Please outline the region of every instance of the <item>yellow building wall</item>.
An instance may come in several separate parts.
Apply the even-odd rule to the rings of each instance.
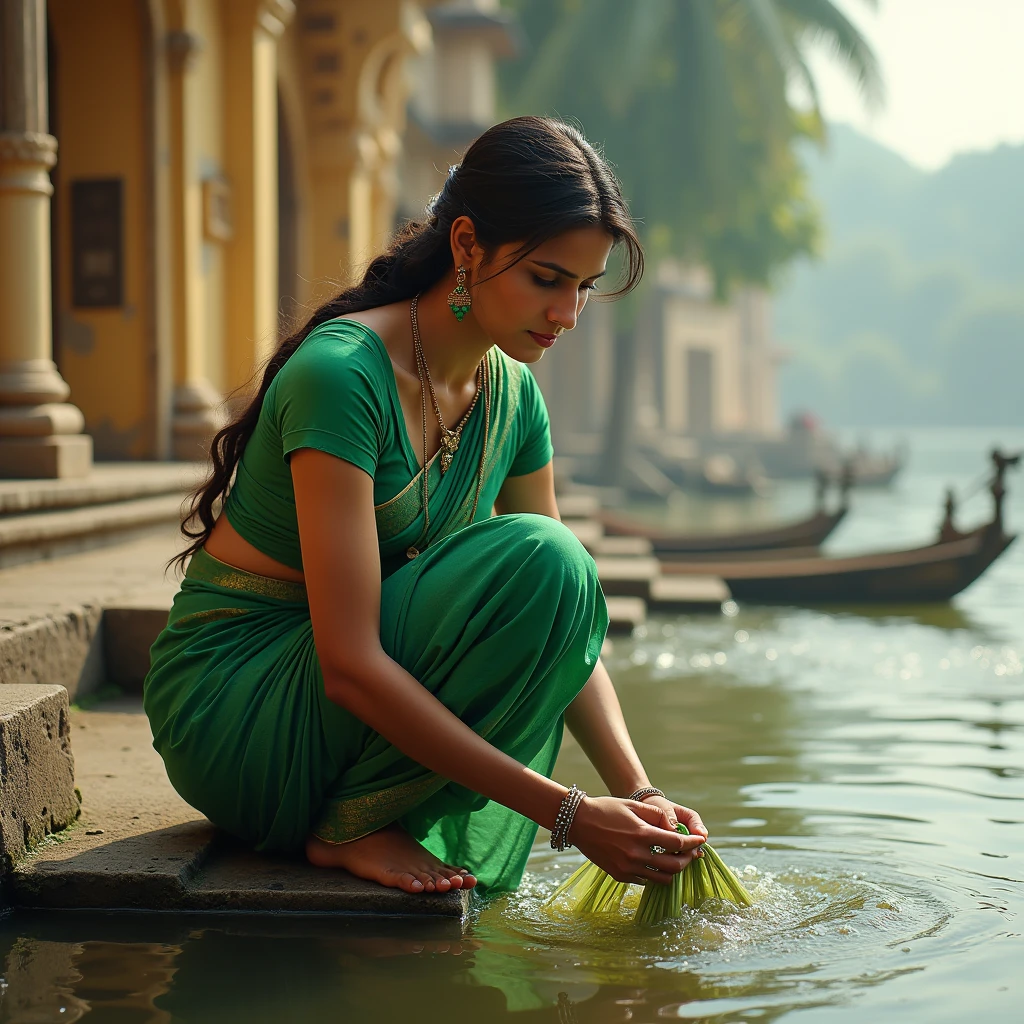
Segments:
[[[150,330],[149,257],[145,235],[149,198],[145,142],[147,138],[144,27],[139,0],[106,0],[99,4],[84,4],[77,0],[50,0],[48,7],[57,90],[51,101],[58,138],[55,251],[59,369],[71,388],[70,400],[82,410],[98,457],[141,458],[153,454],[152,379]],[[123,179],[123,307],[95,309],[72,308],[71,221],[70,186],[74,180],[93,178]]]

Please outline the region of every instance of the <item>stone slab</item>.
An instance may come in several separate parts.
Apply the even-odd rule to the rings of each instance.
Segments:
[[[185,462],[118,462],[94,464],[87,476],[73,479],[0,479],[0,515],[109,503],[172,493],[184,494],[195,487],[205,469],[204,464]]]
[[[130,538],[144,535],[167,524],[178,524],[181,519],[183,496],[173,493],[112,503],[0,517],[0,569],[46,558],[60,557],[86,550],[123,543]]]
[[[600,511],[600,500],[592,494],[571,492],[558,495],[557,502],[560,516],[563,520],[572,519],[589,519],[595,517]]]
[[[717,577],[711,576],[688,575],[661,577],[651,583],[649,600],[652,608],[661,611],[719,611],[723,603],[731,599],[731,593],[725,581]]]
[[[660,563],[653,557],[618,558],[599,557],[595,559],[599,580],[606,596],[636,597],[646,600],[649,594],[652,581],[660,575]]]
[[[361,915],[461,921],[468,907],[468,893],[411,895],[357,879],[345,873],[312,868],[300,859],[255,855],[227,839],[175,793],[152,746],[149,726],[138,699],[126,698],[87,710],[72,709],[71,726],[83,799],[80,821],[59,841],[51,838],[13,868],[9,888],[16,906],[39,908],[166,910],[224,913]]]
[[[149,725],[138,698],[100,704],[95,710],[71,710],[71,742],[76,756],[76,782],[82,794],[81,818],[65,836],[51,838],[16,866],[9,882],[15,905],[51,907],[169,909],[179,904],[185,883],[209,854],[217,833],[203,815],[184,802],[170,786],[160,758],[153,748]]]
[[[624,536],[602,536],[595,546],[593,553],[598,557],[650,557],[653,553],[653,544],[647,539],[642,537]]]
[[[627,636],[631,634],[634,629],[646,622],[647,614],[647,605],[643,599],[635,597],[605,597],[609,615],[609,634]]]
[[[66,828],[80,811],[75,791],[74,762],[71,749],[67,691],[61,685],[21,684],[0,687],[0,868],[17,860],[49,834]]]
[[[456,892],[413,895],[357,878],[343,871],[328,871],[316,868],[301,860],[266,856],[226,846],[214,855],[188,888],[183,906],[193,910],[224,911],[368,914],[382,916],[436,916],[460,918],[468,911],[467,893]]]

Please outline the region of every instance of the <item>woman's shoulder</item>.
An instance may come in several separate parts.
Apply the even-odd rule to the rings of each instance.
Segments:
[[[374,382],[386,391],[388,358],[380,340],[368,327],[354,320],[337,318],[321,324],[311,330],[285,362],[277,376],[280,381],[278,391],[295,383],[307,384],[318,378],[334,383],[355,376]]]

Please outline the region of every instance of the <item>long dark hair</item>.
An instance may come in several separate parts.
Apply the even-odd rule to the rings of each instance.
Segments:
[[[623,284],[609,297],[616,297],[636,287],[643,273],[644,253],[615,174],[577,128],[556,119],[528,116],[511,119],[486,130],[468,149],[461,164],[451,170],[441,192],[430,202],[424,222],[412,222],[401,229],[385,253],[372,260],[360,282],[318,307],[302,327],[283,340],[264,368],[260,386],[242,412],[214,436],[211,446],[212,471],[208,480],[195,492],[181,532],[193,542],[170,563],[181,566],[206,542],[215,524],[217,504],[227,496],[238,463],[258,421],[266,393],[279,371],[308,335],[321,324],[343,315],[406,300],[429,289],[453,269],[449,229],[460,215],[471,219],[484,252],[512,243],[520,243],[501,273],[543,242],[573,228],[600,224],[625,251]]]

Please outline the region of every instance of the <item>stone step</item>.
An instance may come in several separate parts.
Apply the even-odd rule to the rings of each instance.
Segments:
[[[635,628],[644,624],[647,617],[647,604],[643,599],[636,597],[605,597],[609,616],[609,635],[629,636]]]
[[[725,581],[717,577],[709,576],[689,576],[659,577],[651,582],[649,601],[653,610],[671,612],[720,611],[722,604],[731,599],[731,593]]]
[[[693,611],[715,609],[730,598],[730,591],[722,579],[708,575],[662,577],[658,559],[651,557],[617,558],[598,557],[595,560],[601,585],[606,597],[622,597],[643,599],[653,609],[664,611]],[[693,586],[678,586],[679,579],[693,582]]]
[[[603,524],[594,519],[565,519],[564,523],[573,533],[581,543],[589,552],[593,553],[602,540],[604,532]]]
[[[574,519],[589,519],[597,516],[601,507],[598,498],[591,494],[570,492],[558,496],[557,501],[560,516],[563,520]]]
[[[613,557],[650,557],[653,553],[653,545],[647,538],[628,536],[602,536],[595,545],[593,550],[594,556]]]
[[[105,504],[158,495],[177,493],[183,495],[195,487],[205,472],[205,464],[186,462],[148,462],[126,463],[96,463],[87,477],[74,479],[40,480],[0,480],[0,516],[47,510]]]
[[[660,576],[660,564],[656,558],[646,557],[619,558],[614,557],[599,557],[595,559],[601,586],[606,596],[617,597],[635,597],[646,601],[649,595],[652,581]]]
[[[40,845],[13,868],[7,889],[15,906],[27,908],[219,912],[384,915],[394,918],[445,919],[460,927],[468,908],[468,893],[413,895],[356,879],[344,872],[313,869],[300,858],[258,856],[235,845],[178,796],[169,783],[159,757],[152,748],[150,730],[139,700],[127,698],[86,711],[75,709],[71,712],[71,731],[76,757],[76,778],[83,795],[80,821],[65,833]]]
[[[180,491],[110,503],[87,505],[77,508],[59,509],[0,517],[0,569],[46,558],[54,558],[124,542],[180,520],[184,495]]]

